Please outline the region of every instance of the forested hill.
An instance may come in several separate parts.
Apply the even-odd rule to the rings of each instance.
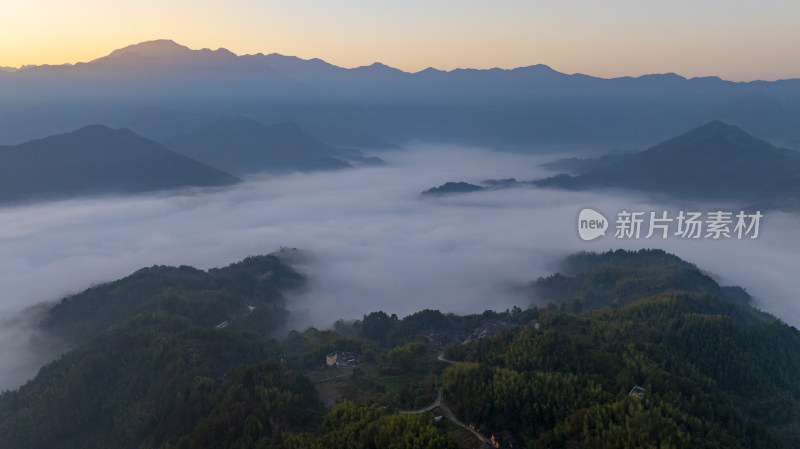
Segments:
[[[174,267],[156,266],[142,269],[122,279],[90,288],[81,293],[64,298],[50,310],[42,324],[44,328],[76,342],[85,341],[119,325],[140,314],[159,313],[187,318],[193,325],[212,326],[225,322],[232,323],[236,328],[247,329],[265,335],[283,323],[287,313],[284,308],[285,302],[282,289],[298,287],[304,282],[304,277],[283,263],[275,255],[250,257],[226,267],[205,271],[187,266]]]
[[[667,292],[682,292],[712,296],[732,303],[728,313],[740,321],[751,322],[771,321],[775,318],[749,307],[736,307],[750,304],[752,298],[742,287],[722,286],[694,265],[662,250],[649,249],[636,251],[619,250],[602,253],[581,252],[569,256],[563,261],[560,273],[538,279],[528,285],[526,289],[534,301],[541,304],[552,302],[558,305],[563,304],[574,311],[618,307],[633,303],[643,298]]]
[[[36,378],[17,390],[0,394],[0,449],[157,448],[161,449],[230,448],[472,448],[481,445],[469,426],[485,437],[530,448],[799,448],[800,444],[800,332],[751,306],[744,290],[723,288],[692,264],[659,250],[579,253],[567,258],[549,305],[461,316],[428,309],[402,318],[376,310],[359,320],[335,322],[334,330],[293,331],[281,342],[268,337],[287,315],[285,289],[303,284],[303,276],[274,256],[251,257],[228,267],[203,271],[188,267],[152,267],[60,301],[46,318],[43,327],[71,339],[76,348],[41,369]],[[340,350],[358,360],[356,367],[326,368],[327,355]],[[436,422],[434,417],[453,416],[467,427],[459,427],[450,417]],[[418,414],[399,414],[398,410],[423,411]]]
[[[414,441],[415,447],[456,448],[443,430],[421,416],[388,415],[386,410],[364,404],[344,403],[326,414],[311,380],[299,371],[286,369],[287,346],[268,338],[287,318],[285,290],[303,285],[305,278],[274,255],[251,257],[226,267],[204,271],[189,267],[157,266],[140,270],[127,277],[63,299],[52,308],[42,324],[45,331],[57,333],[73,342],[75,348],[42,368],[36,377],[17,390],[0,393],[0,449],[162,448],[167,449],[228,448],[354,448],[391,447],[391,440]],[[303,350],[287,355],[302,360],[308,356]]]
[[[798,330],[743,303],[750,297],[740,288],[723,288],[691,264],[660,250],[618,251],[603,253],[578,253],[567,258],[563,266],[571,275],[558,274],[532,283],[540,292],[545,291],[551,301],[544,310],[535,307],[508,317],[525,327],[513,327],[467,345],[450,345],[445,354],[448,359],[465,362],[452,365],[442,375],[449,406],[464,421],[494,432],[508,430],[520,436],[531,447],[556,448],[583,447],[769,448],[798,447],[800,440],[800,334]],[[644,389],[641,397],[629,396],[635,385]],[[536,327],[527,321],[536,318]]]
[[[636,449],[647,447],[692,448],[798,448],[800,419],[800,337],[796,329],[780,323],[744,325],[726,315],[726,303],[715,298],[666,293],[619,309],[595,311],[581,316],[565,312],[541,312],[538,318],[539,330],[532,326],[512,329],[469,344],[451,346],[445,354],[448,359],[461,362],[448,367],[443,374],[446,402],[459,418],[489,432],[511,431],[527,442],[528,447],[557,448],[587,447]],[[635,385],[644,389],[642,397],[629,396]]]

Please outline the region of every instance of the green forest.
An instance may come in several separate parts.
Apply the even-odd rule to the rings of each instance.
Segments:
[[[42,368],[37,376],[19,389],[0,394],[0,448],[154,448],[456,448],[501,447],[556,448],[791,448],[800,446],[800,336],[797,330],[754,308],[750,297],[742,288],[721,286],[695,266],[660,250],[579,253],[566,258],[557,274],[534,280],[523,289],[530,303],[509,310],[460,315],[427,309],[402,317],[378,309],[355,320],[340,319],[328,329],[285,330],[289,290],[304,286],[305,277],[275,255],[250,257],[227,267],[205,271],[189,267],[151,267],[63,299],[49,310],[40,325],[42,330],[62,338],[72,349]],[[341,354],[356,360],[339,366],[326,366],[330,354]]]

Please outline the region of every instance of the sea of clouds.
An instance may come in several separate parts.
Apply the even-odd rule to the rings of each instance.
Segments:
[[[533,179],[553,174],[538,166],[553,157],[500,153],[478,148],[420,144],[406,151],[381,154],[388,165],[331,172],[257,177],[232,188],[211,191],[194,190],[165,194],[80,199],[0,208],[0,389],[17,387],[54,355],[35,327],[38,304],[51,302],[99,283],[115,280],[147,265],[188,265],[204,269],[228,265],[249,255],[266,254],[285,247],[302,249],[296,268],[308,276],[308,288],[289,295],[294,328],[328,327],[338,318],[353,319],[377,309],[403,316],[428,307],[461,314],[528,306],[530,301],[512,287],[552,273],[563,256],[581,250],[661,248],[698,265],[724,284],[741,285],[756,298],[756,306],[795,326],[800,325],[797,266],[800,261],[800,215],[766,211],[758,239],[615,239],[613,221],[620,210],[656,211],[701,208],[697,205],[667,204],[621,191],[575,192],[527,187],[434,197],[419,195],[422,190],[450,181],[477,182],[489,178]],[[602,212],[613,222],[606,236],[587,243],[577,237],[577,214],[586,206]],[[739,211],[734,205],[708,204],[703,209]]]

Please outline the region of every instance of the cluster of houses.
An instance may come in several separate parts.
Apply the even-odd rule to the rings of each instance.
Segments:
[[[520,327],[519,325],[510,323],[502,320],[490,319],[474,331],[471,336],[465,339],[463,343],[468,343],[475,340],[486,338],[505,329]],[[540,326],[538,320],[531,320],[525,327],[532,327],[538,331]]]
[[[473,335],[474,339],[479,339],[486,338],[504,329],[515,327],[517,325],[513,325],[505,321],[497,320],[492,320],[487,321],[486,323],[474,331]]]
[[[464,340],[464,343],[468,343],[475,340],[486,338],[504,329],[516,327],[518,326],[505,321],[493,319],[490,319],[473,331],[473,333]]]
[[[417,336],[426,341],[428,344],[439,347],[445,346],[451,343],[461,341],[465,343],[476,340],[488,337],[504,329],[520,327],[519,325],[510,323],[502,320],[490,319],[476,329],[469,335],[463,331],[452,331],[432,330],[418,331]],[[325,363],[327,367],[351,367],[360,363],[360,354],[356,352],[340,351],[335,351],[326,355]],[[538,320],[533,320],[525,325],[538,330],[540,326]]]
[[[352,367],[358,365],[359,361],[359,353],[355,352],[339,351],[335,351],[326,355],[326,367]]]

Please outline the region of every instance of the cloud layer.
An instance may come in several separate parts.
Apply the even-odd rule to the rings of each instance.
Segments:
[[[290,297],[296,327],[328,327],[336,318],[358,318],[371,311],[382,310],[402,316],[427,307],[464,314],[528,304],[509,287],[551,273],[560,257],[575,251],[659,247],[676,254],[706,270],[723,283],[741,285],[757,298],[759,307],[794,325],[800,324],[796,269],[800,247],[798,215],[769,212],[764,219],[758,240],[616,240],[610,228],[607,236],[587,243],[578,238],[576,223],[580,209],[591,206],[613,219],[619,210],[655,211],[683,206],[656,204],[642,196],[613,192],[570,192],[530,188],[510,189],[434,198],[422,197],[420,191],[448,181],[476,182],[489,177],[531,179],[550,174],[537,167],[543,158],[494,152],[479,149],[439,146],[419,146],[409,151],[388,154],[389,166],[332,172],[257,178],[234,188],[209,192],[186,191],[178,194],[77,200],[0,209],[0,322],[7,323],[0,330],[0,389],[14,387],[32,375],[38,358],[18,355],[24,351],[34,355],[40,342],[26,326],[14,325],[23,309],[41,302],[51,302],[99,283],[120,278],[143,266],[185,264],[203,268],[228,265],[249,255],[270,253],[283,246],[300,248],[308,255],[296,267],[309,276],[309,289]],[[708,204],[710,208],[732,207]]]

